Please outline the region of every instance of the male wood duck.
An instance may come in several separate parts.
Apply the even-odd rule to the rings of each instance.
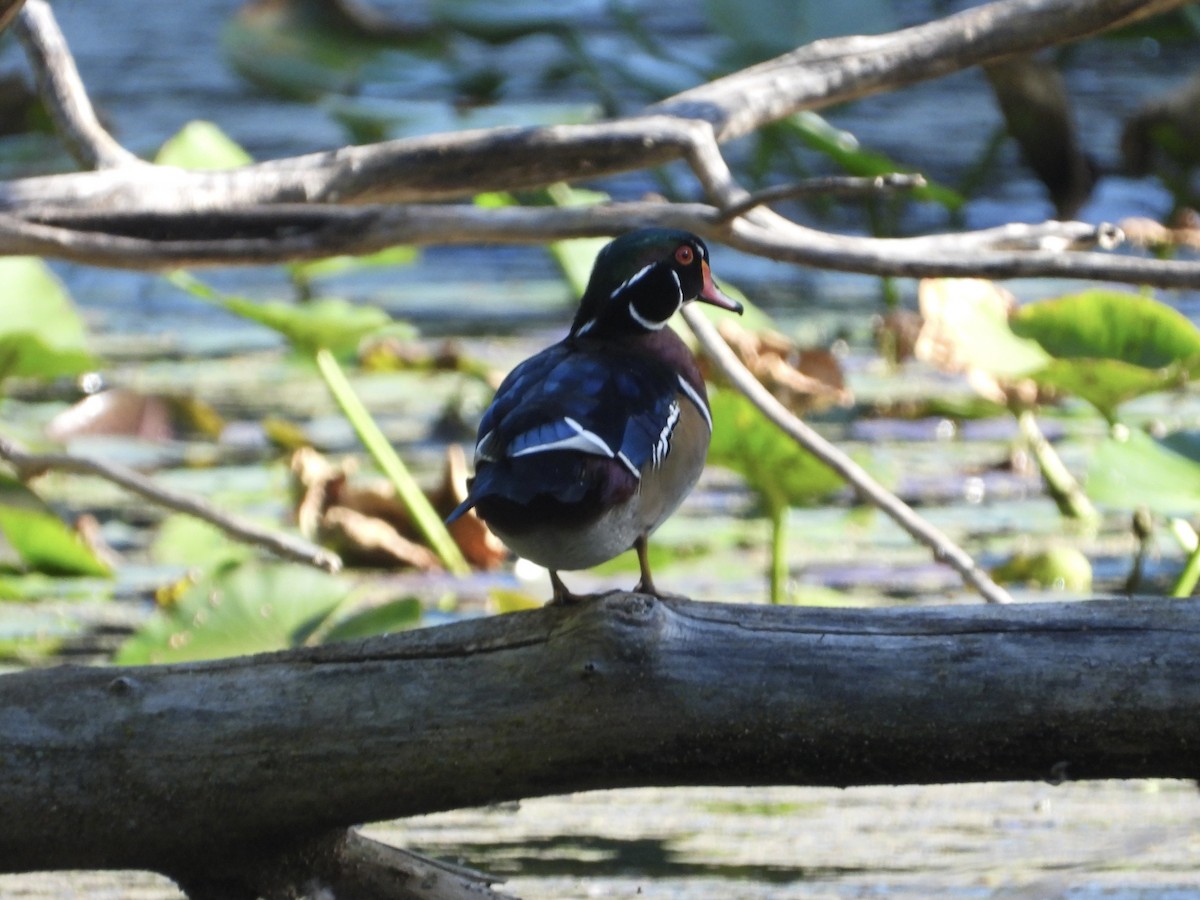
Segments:
[[[711,279],[706,245],[689,231],[641,229],[617,238],[600,251],[568,336],[520,364],[507,376],[481,420],[475,452],[476,471],[466,499],[447,518],[451,522],[472,508],[512,551],[549,569],[556,604],[580,600],[562,583],[557,571],[590,568],[633,548],[637,550],[641,575],[636,591],[661,596],[651,577],[647,553],[647,538],[672,514],[699,479],[713,430],[705,386],[693,355],[667,322],[687,301],[698,300],[741,314],[742,305],[723,294]]]

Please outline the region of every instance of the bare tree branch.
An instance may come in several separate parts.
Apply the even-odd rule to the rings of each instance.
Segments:
[[[721,143],[749,133],[764,125],[802,110],[820,108],[931,79],[1013,55],[1074,41],[1185,5],[1186,0],[1003,0],[968,9],[932,22],[877,36],[852,36],[826,39],[677,95],[650,107],[647,111],[709,122]]]
[[[930,277],[1048,277],[1081,278],[1172,288],[1200,287],[1200,262],[1153,259],[1093,252],[1064,252],[1076,246],[1113,246],[1121,232],[1109,225],[1050,222],[1033,225],[1016,224],[979,231],[917,237],[880,239],[830,234],[801,226],[760,208],[730,223],[720,209],[703,204],[635,202],[580,208],[522,208],[492,209],[454,205],[367,206],[348,208],[293,204],[208,212],[202,217],[189,212],[108,213],[52,211],[35,220],[0,213],[0,253],[44,255],[95,265],[154,270],[167,267],[265,263],[369,252],[400,244],[431,245],[494,243],[541,243],[562,238],[609,235],[646,225],[686,228],[704,237],[760,256],[817,267],[885,276]],[[742,192],[729,202],[738,203],[751,195]]]
[[[142,164],[142,160],[119,145],[102,126],[96,116],[71,54],[47,0],[27,0],[16,21],[15,32],[25,48],[43,99],[60,135],[77,161],[86,168],[112,168]]]
[[[795,183],[772,186],[749,195],[739,202],[721,209],[721,220],[726,221],[736,218],[757,207],[784,200],[815,196],[830,197],[865,197],[881,195],[925,187],[927,182],[923,175],[912,173],[893,173],[874,177],[840,176],[818,176]]]
[[[0,458],[9,462],[23,480],[49,470],[99,477],[147,499],[161,506],[194,516],[213,525],[234,539],[264,548],[284,558],[304,563],[331,572],[340,571],[342,560],[334,553],[295,536],[267,530],[231,514],[220,511],[202,499],[168,490],[138,472],[120,465],[68,454],[34,454],[24,451],[8,438],[0,436]]]

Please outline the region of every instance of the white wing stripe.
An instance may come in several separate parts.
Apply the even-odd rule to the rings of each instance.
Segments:
[[[678,382],[681,389],[691,400],[697,408],[705,420],[710,434],[713,429],[713,424],[711,414],[707,404],[691,384],[681,375],[677,375]]]
[[[563,420],[576,434],[558,440],[527,447],[509,455],[515,457],[556,450],[577,450],[610,458],[617,457],[611,447],[601,438],[593,432],[586,429],[576,420],[565,416]]]
[[[641,477],[641,473],[628,456],[622,451],[618,452],[617,457],[635,477],[640,481]]]

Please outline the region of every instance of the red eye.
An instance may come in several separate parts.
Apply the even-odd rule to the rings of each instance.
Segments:
[[[687,266],[692,264],[695,255],[693,249],[690,245],[684,244],[677,248],[674,255],[676,260],[680,265]]]

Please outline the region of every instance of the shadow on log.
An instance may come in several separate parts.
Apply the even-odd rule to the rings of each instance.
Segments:
[[[1016,780],[1196,776],[1200,735],[1200,605],[1190,601],[1133,600],[1021,605],[859,610],[736,606],[613,594],[594,602],[482,619],[362,641],[209,663],[127,669],[64,667],[0,676],[0,820],[0,872],[72,868],[138,868],[171,874],[195,896],[287,895],[310,877],[387,867],[349,825],[554,793],[650,785],[836,785]],[[468,874],[435,868],[425,881],[441,880],[448,893],[422,893],[410,884],[375,896],[483,896],[489,891]],[[351,867],[340,856],[349,845],[357,861]]]

